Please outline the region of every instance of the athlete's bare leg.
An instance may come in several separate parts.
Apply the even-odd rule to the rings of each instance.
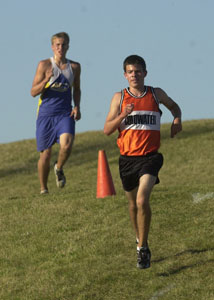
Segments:
[[[147,246],[148,236],[150,227],[151,219],[151,210],[149,201],[151,192],[154,185],[156,181],[156,177],[148,174],[145,174],[140,178],[139,183],[139,187],[138,189],[136,202],[137,206],[137,222],[139,234],[139,240],[138,247]]]
[[[48,190],[47,184],[48,180],[48,177],[50,169],[50,164],[51,152],[51,148],[49,148],[40,153],[40,157],[38,163],[38,172],[41,189],[41,191],[46,190]]]
[[[69,157],[71,152],[73,142],[74,138],[72,134],[66,133],[65,133],[60,136],[60,148],[57,161],[57,169],[62,169],[62,168]]]
[[[136,199],[137,195],[138,187],[133,190],[129,192],[126,192],[126,195],[128,199],[129,203],[129,214],[132,225],[136,235],[136,239],[139,239],[139,235],[137,221],[137,210]]]
[[[140,179],[139,183],[139,187],[129,192],[126,192],[129,202],[129,211],[131,222],[134,228],[136,235],[136,236],[139,240],[138,247],[147,246],[147,243],[150,225],[151,219],[151,210],[149,202],[151,192],[154,185],[156,181],[156,177],[148,174],[144,174]]]

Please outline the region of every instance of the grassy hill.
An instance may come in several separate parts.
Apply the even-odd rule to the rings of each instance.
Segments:
[[[67,186],[61,190],[56,188],[54,175],[52,169],[49,179],[49,195],[40,195],[37,173],[37,156],[35,139],[0,145],[0,293],[0,300],[121,300],[192,299],[214,300],[214,221],[213,217],[214,199],[214,120],[184,121],[183,132],[173,139],[169,137],[170,124],[164,124],[161,129],[162,141],[160,150],[164,156],[164,165],[160,173],[160,184],[155,187],[150,200],[153,214],[149,241],[152,254],[151,268],[147,270],[136,269],[136,252],[135,237],[130,224],[126,199],[124,195],[118,173],[118,150],[116,146],[117,133],[107,138],[101,131],[77,134],[71,157],[64,170],[67,178]],[[103,148],[106,152],[117,194],[103,199],[96,199],[97,164],[98,151]],[[53,148],[52,163],[56,160],[58,145]]]

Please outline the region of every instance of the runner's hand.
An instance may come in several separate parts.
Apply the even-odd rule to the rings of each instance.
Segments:
[[[78,119],[79,121],[81,117],[81,113],[79,107],[75,106],[72,111],[71,113],[71,117],[75,116],[74,117],[74,119],[78,121]]]

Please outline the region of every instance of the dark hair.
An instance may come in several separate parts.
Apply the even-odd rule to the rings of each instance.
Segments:
[[[123,65],[124,72],[126,72],[126,66],[129,65],[134,65],[138,64],[142,66],[143,70],[146,71],[146,65],[145,60],[141,57],[137,55],[131,55],[129,56],[124,60]]]

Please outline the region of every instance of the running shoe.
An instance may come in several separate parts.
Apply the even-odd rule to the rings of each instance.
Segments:
[[[40,193],[41,194],[48,194],[49,193],[48,189],[43,189],[45,190],[41,190]]]
[[[148,247],[146,248],[142,247],[142,248],[139,249],[141,250],[137,250],[137,267],[141,269],[145,269],[150,267],[151,253]]]
[[[56,178],[56,184],[58,188],[63,188],[65,186],[66,180],[64,173],[62,169],[57,169],[57,162],[55,162],[54,167],[54,171]]]

